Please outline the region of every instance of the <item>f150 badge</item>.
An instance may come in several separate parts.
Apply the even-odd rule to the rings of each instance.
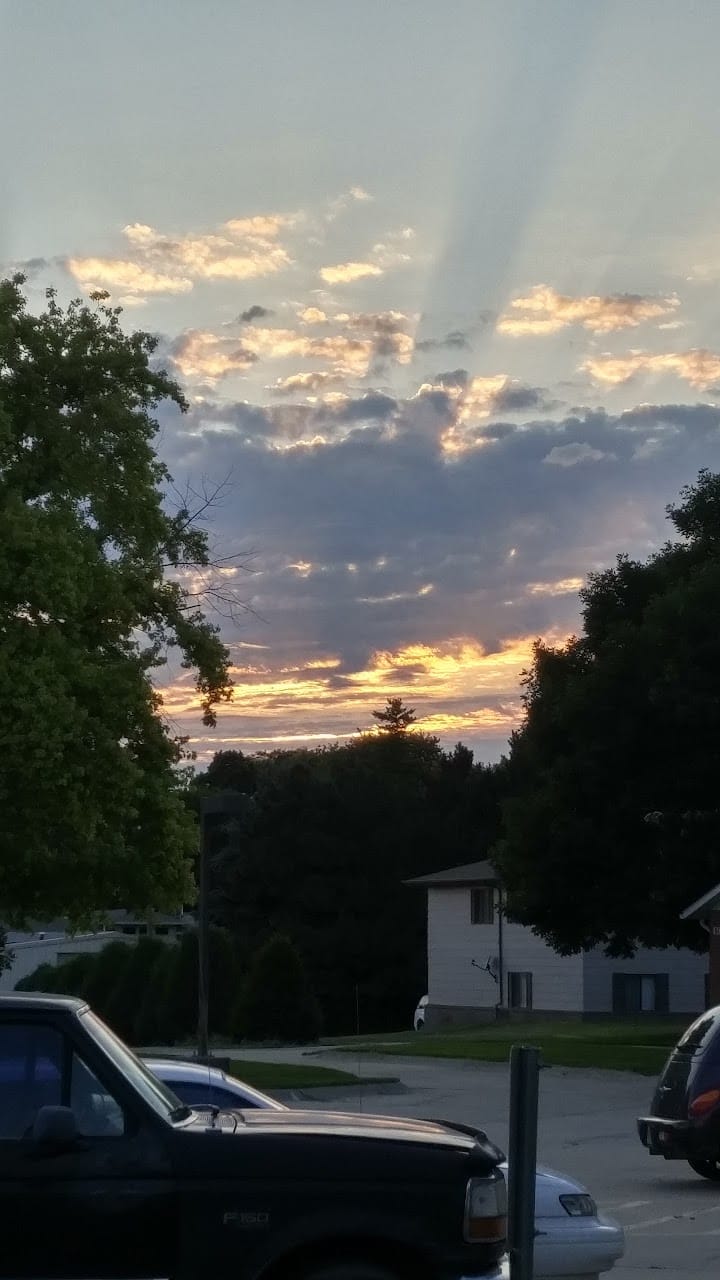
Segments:
[[[223,1216],[223,1225],[246,1230],[258,1230],[267,1229],[270,1224],[270,1213],[263,1211],[226,1211]]]

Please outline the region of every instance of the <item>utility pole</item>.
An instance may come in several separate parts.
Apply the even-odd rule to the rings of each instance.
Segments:
[[[197,1057],[205,1060],[209,1055],[209,933],[210,923],[209,908],[210,880],[209,817],[239,817],[245,813],[251,798],[242,792],[222,792],[201,796],[200,803],[198,886],[198,996]]]

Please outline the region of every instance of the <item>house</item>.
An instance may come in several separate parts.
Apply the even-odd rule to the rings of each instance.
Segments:
[[[405,882],[427,892],[428,1003],[425,1026],[485,1021],[500,1016],[526,1016],[532,1013],[573,1016],[591,1015],[696,1014],[706,1008],[707,957],[686,949],[638,949],[633,959],[608,958],[601,947],[570,956],[562,956],[524,925],[506,919],[504,890],[497,872],[489,862],[481,861],[454,867]]]
[[[707,1001],[708,1006],[720,1006],[720,884],[717,884],[683,911],[679,917],[683,920],[696,920],[706,930],[709,940],[709,967]]]
[[[44,924],[36,923],[27,931],[7,931],[7,946],[11,956],[11,966],[0,974],[0,991],[12,991],[19,981],[33,972],[39,965],[48,963],[56,965],[79,954],[97,953],[111,942],[118,941],[133,943],[143,936],[158,936],[170,940],[196,924],[194,917],[186,914],[166,915],[155,913],[148,917],[140,917],[124,910],[113,910],[107,913],[107,925],[92,932],[71,933],[66,920],[59,920]]]

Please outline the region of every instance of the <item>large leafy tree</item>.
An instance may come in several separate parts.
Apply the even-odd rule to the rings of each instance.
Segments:
[[[525,686],[526,721],[513,739],[503,781],[506,788],[504,837],[495,850],[509,887],[512,911],[564,952],[600,943],[616,954],[628,954],[637,944],[705,946],[699,926],[680,924],[679,911],[720,879],[718,783],[720,758],[720,476],[701,471],[697,483],[684,489],[679,504],[667,509],[678,536],[643,563],[620,556],[614,568],[591,576],[582,594],[584,632],[558,649],[538,642]]]
[[[43,314],[29,313],[22,292],[22,276],[0,283],[0,814],[0,911],[5,918],[65,914],[77,919],[118,904],[136,908],[182,901],[189,891],[188,866],[195,838],[193,818],[180,796],[174,769],[179,748],[166,729],[152,676],[173,646],[194,671],[205,723],[213,724],[216,704],[230,695],[227,653],[217,632],[182,585],[176,569],[209,565],[208,541],[185,506],[169,512],[164,501],[170,479],[154,448],[156,406],[166,398],[185,409],[180,387],[150,363],[156,340],[144,332],[124,333],[117,310],[99,294],[88,306],[76,300],[64,311],[50,290]]]

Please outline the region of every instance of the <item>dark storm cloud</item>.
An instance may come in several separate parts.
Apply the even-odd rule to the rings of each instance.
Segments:
[[[256,320],[270,317],[274,314],[273,311],[258,304],[256,304],[239,314],[238,322],[242,324],[247,324],[252,323]]]
[[[288,405],[270,409],[244,405],[202,406],[165,427],[163,450],[178,480],[187,475],[234,475],[233,495],[217,516],[217,536],[256,548],[262,571],[251,585],[253,606],[268,623],[274,647],[338,654],[341,674],[361,668],[375,649],[394,651],[411,643],[439,644],[449,636],[468,635],[493,648],[507,636],[540,634],[554,623],[569,632],[577,625],[577,589],[563,586],[610,562],[622,550],[642,557],[669,535],[663,509],[702,466],[720,469],[720,408],[708,405],[642,406],[617,416],[591,409],[556,420],[542,416],[521,424],[493,419],[469,431],[467,439],[479,445],[454,454],[442,452],[445,433],[462,431],[457,404],[438,392],[399,402],[377,395],[329,406]],[[295,444],[315,436],[325,439],[325,444]]]

